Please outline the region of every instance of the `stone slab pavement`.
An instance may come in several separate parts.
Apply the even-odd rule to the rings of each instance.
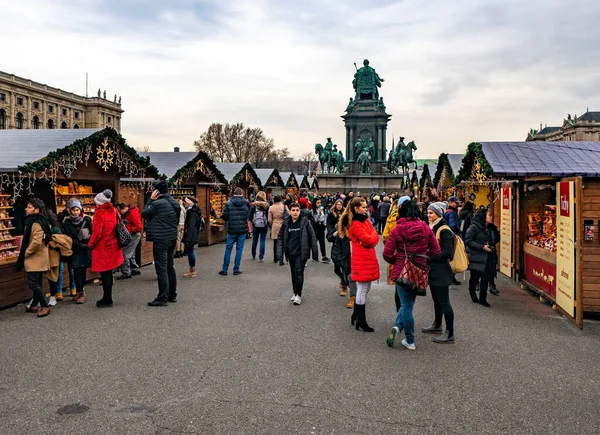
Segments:
[[[179,302],[160,309],[146,306],[157,290],[153,267],[145,267],[142,276],[116,283],[113,309],[97,309],[94,304],[102,292],[98,285],[87,286],[88,302],[80,307],[65,299],[43,320],[24,312],[24,305],[0,311],[0,434],[490,434],[523,433],[556,434],[597,434],[600,426],[600,324],[587,320],[583,331],[578,329],[533,295],[518,289],[510,280],[499,279],[500,297],[490,296],[491,310],[470,302],[465,284],[450,288],[455,313],[457,342],[453,345],[435,345],[429,336],[416,332],[416,352],[384,344],[394,318],[393,289],[381,282],[368,295],[367,314],[374,333],[357,332],[350,325],[350,313],[341,297],[332,265],[309,262],[303,304],[292,306],[289,269],[267,261],[263,264],[250,260],[248,239],[240,276],[218,276],[224,245],[197,249],[199,276],[188,281],[180,277]],[[431,322],[433,309],[430,297],[417,299],[415,313],[417,329]],[[175,260],[179,278],[186,269],[187,258]],[[272,255],[268,243],[267,258]]]

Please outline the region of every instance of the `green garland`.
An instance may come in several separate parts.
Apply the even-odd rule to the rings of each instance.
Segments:
[[[493,170],[484,155],[481,144],[476,142],[473,142],[468,145],[467,152],[462,161],[462,166],[454,182],[457,184],[470,178],[474,162],[476,157],[480,165],[483,175],[487,178],[493,177]]]
[[[256,183],[260,186],[261,185],[261,181],[259,177],[257,175],[254,169],[250,163],[246,163],[241,169],[233,178],[230,183],[231,186],[237,186],[241,181],[245,181],[245,172],[246,170],[250,171],[251,174]]]
[[[292,172],[285,186],[285,187],[290,188],[297,188],[298,186],[297,180],[294,173]]]
[[[95,133],[88,137],[77,140],[70,145],[51,152],[45,157],[34,162],[28,162],[17,168],[22,173],[32,173],[44,171],[52,166],[62,157],[85,149],[89,145],[96,145],[106,137],[110,138],[122,148],[130,157],[135,162],[144,168],[156,179],[160,178],[160,174],[157,168],[151,164],[149,158],[140,156],[135,149],[129,146],[121,135],[114,129],[108,127]]]
[[[311,185],[311,190],[316,190],[318,191],[320,189],[318,181],[316,177],[313,180],[312,187]]]
[[[418,185],[418,178],[416,170],[412,173],[410,184],[411,182],[411,189],[413,185],[414,187],[415,181]]]
[[[421,191],[423,191],[425,187],[431,187],[432,185],[432,181],[430,173],[428,164],[426,162],[423,166],[423,170],[421,175],[420,186]]]
[[[308,177],[305,175],[304,174],[303,179],[300,185],[301,188],[310,189],[310,186],[308,182]]]
[[[454,174],[448,158],[448,153],[442,153],[439,157],[436,171],[435,175],[433,179],[433,186],[437,187],[438,186],[444,169],[446,169],[448,178],[451,184],[451,185],[455,185],[456,178]]]
[[[222,184],[228,184],[228,179],[227,181],[224,175],[216,166],[211,158],[204,151],[199,151],[196,157],[187,163],[174,174],[169,182],[170,186],[173,186],[185,176],[189,171],[194,169],[198,161],[202,160],[207,167],[212,171]],[[163,175],[164,179],[167,177]]]

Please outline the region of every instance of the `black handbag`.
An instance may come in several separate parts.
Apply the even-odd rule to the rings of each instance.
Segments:
[[[117,215],[117,224],[115,230],[118,241],[119,246],[122,248],[128,245],[131,241],[132,237],[125,225],[123,220]]]

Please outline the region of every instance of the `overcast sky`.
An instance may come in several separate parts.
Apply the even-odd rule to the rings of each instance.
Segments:
[[[353,93],[351,82],[356,64],[367,58],[385,81],[380,92],[392,117],[388,130],[388,141],[403,136],[416,142],[418,158],[437,157],[440,152],[463,153],[470,141],[524,140],[530,127],[539,128],[539,124],[560,125],[567,113],[580,115],[587,109],[600,111],[600,1],[580,0],[575,3],[555,0],[418,0],[301,0],[169,0],[29,0],[25,2],[0,0],[2,48],[0,70],[85,95],[85,72],[89,73],[89,94],[95,95],[99,87],[111,96],[122,95],[124,111],[121,131],[131,146],[149,145],[153,151],[171,150],[174,145],[189,151],[194,140],[213,122],[238,122],[262,128],[278,147],[288,147],[295,156],[311,150],[330,135],[335,143],[344,144],[345,131],[340,117]]]

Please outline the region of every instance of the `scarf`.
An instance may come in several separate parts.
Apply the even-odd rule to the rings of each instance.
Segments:
[[[67,220],[68,219],[76,226],[80,225],[83,220],[85,216],[85,215],[83,212],[78,215],[80,216],[75,216],[71,215],[67,216]]]
[[[442,217],[439,218],[435,221],[433,223],[429,223],[430,228],[433,230],[433,229],[442,219]]]
[[[368,219],[368,215],[366,214],[360,214],[356,213],[358,214],[353,214],[353,218],[352,219],[353,221],[356,220],[360,222],[363,222],[367,220]]]
[[[44,233],[44,238],[43,242],[47,245],[51,238],[51,230],[48,222],[45,216],[41,214],[33,214],[25,217],[25,227],[23,239],[21,247],[16,266],[17,271],[22,271],[24,267],[25,253],[27,249],[30,242],[32,229],[33,224],[36,223],[40,224]]]

